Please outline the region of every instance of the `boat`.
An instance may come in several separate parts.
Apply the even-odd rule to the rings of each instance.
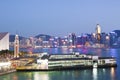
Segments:
[[[46,54],[48,53],[40,54],[40,56],[36,59],[35,63],[34,63],[24,66],[24,68],[22,68],[18,67],[17,70],[18,71],[43,71],[58,70],[63,70],[78,69],[87,69],[98,68],[113,67],[117,67],[117,63],[115,57],[102,57],[91,55],[89,55],[81,54],[77,52],[73,54]]]

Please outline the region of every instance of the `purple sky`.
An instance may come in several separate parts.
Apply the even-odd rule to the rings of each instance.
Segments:
[[[20,35],[25,36],[33,36],[41,33],[43,34],[47,34],[57,36],[63,36],[67,35],[72,32],[76,33],[77,34],[86,33],[90,33],[95,32],[95,30],[96,24],[100,24],[101,27],[103,32],[111,32],[111,31],[116,29],[120,29],[120,0],[0,0],[0,32],[8,32],[11,34],[15,34],[16,32]]]

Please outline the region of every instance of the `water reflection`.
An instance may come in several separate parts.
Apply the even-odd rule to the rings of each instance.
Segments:
[[[58,53],[58,48],[55,48],[54,52],[57,53]]]
[[[97,74],[98,76],[97,68],[93,68],[93,80],[97,80]]]
[[[64,55],[64,53],[68,53],[68,48],[61,48],[61,49],[63,53]]]
[[[42,72],[17,72],[6,75],[0,77],[0,80],[114,80],[119,80],[119,78],[117,79],[116,76],[115,68],[111,68],[105,69],[107,68],[102,69],[95,68],[91,69],[83,70],[78,70],[62,71],[58,71]]]
[[[115,49],[110,49],[110,52],[111,56],[116,57],[117,57],[117,50]]]
[[[13,78],[13,80],[18,80],[18,76],[16,75],[14,75]]]
[[[115,68],[112,67],[110,71],[112,72],[110,72],[111,74],[111,78],[114,80],[115,78]]]
[[[106,71],[106,70],[103,68],[102,71],[104,75]]]
[[[49,80],[49,77],[47,73],[43,73],[35,72],[34,75],[34,80],[44,80],[42,79],[46,80]]]
[[[73,49],[72,48],[68,50],[70,51],[68,52],[73,53]]]
[[[48,52],[48,49],[50,48],[43,48],[42,52]]]

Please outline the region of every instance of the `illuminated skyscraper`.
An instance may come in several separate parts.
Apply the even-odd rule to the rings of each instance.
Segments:
[[[101,28],[99,24],[97,24],[96,29],[96,38],[98,42],[99,42],[101,38],[100,34],[101,36]]]
[[[71,46],[72,46],[72,36],[71,32],[68,36],[68,45]]]
[[[18,35],[15,35],[14,48],[14,58],[18,58],[19,56],[19,39]]]
[[[96,29],[96,34],[101,34],[101,28],[99,24],[97,24]]]

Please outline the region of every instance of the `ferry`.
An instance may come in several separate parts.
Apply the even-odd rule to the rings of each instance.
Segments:
[[[83,69],[98,68],[113,67],[117,67],[117,63],[115,57],[102,57],[90,55],[81,54],[77,52],[73,54],[49,54],[45,53],[41,54],[40,55],[36,60],[35,63],[34,63],[24,66],[24,68],[21,68],[19,67],[18,66],[17,71],[38,71],[36,70],[41,71],[57,70],[63,70],[78,69]]]

